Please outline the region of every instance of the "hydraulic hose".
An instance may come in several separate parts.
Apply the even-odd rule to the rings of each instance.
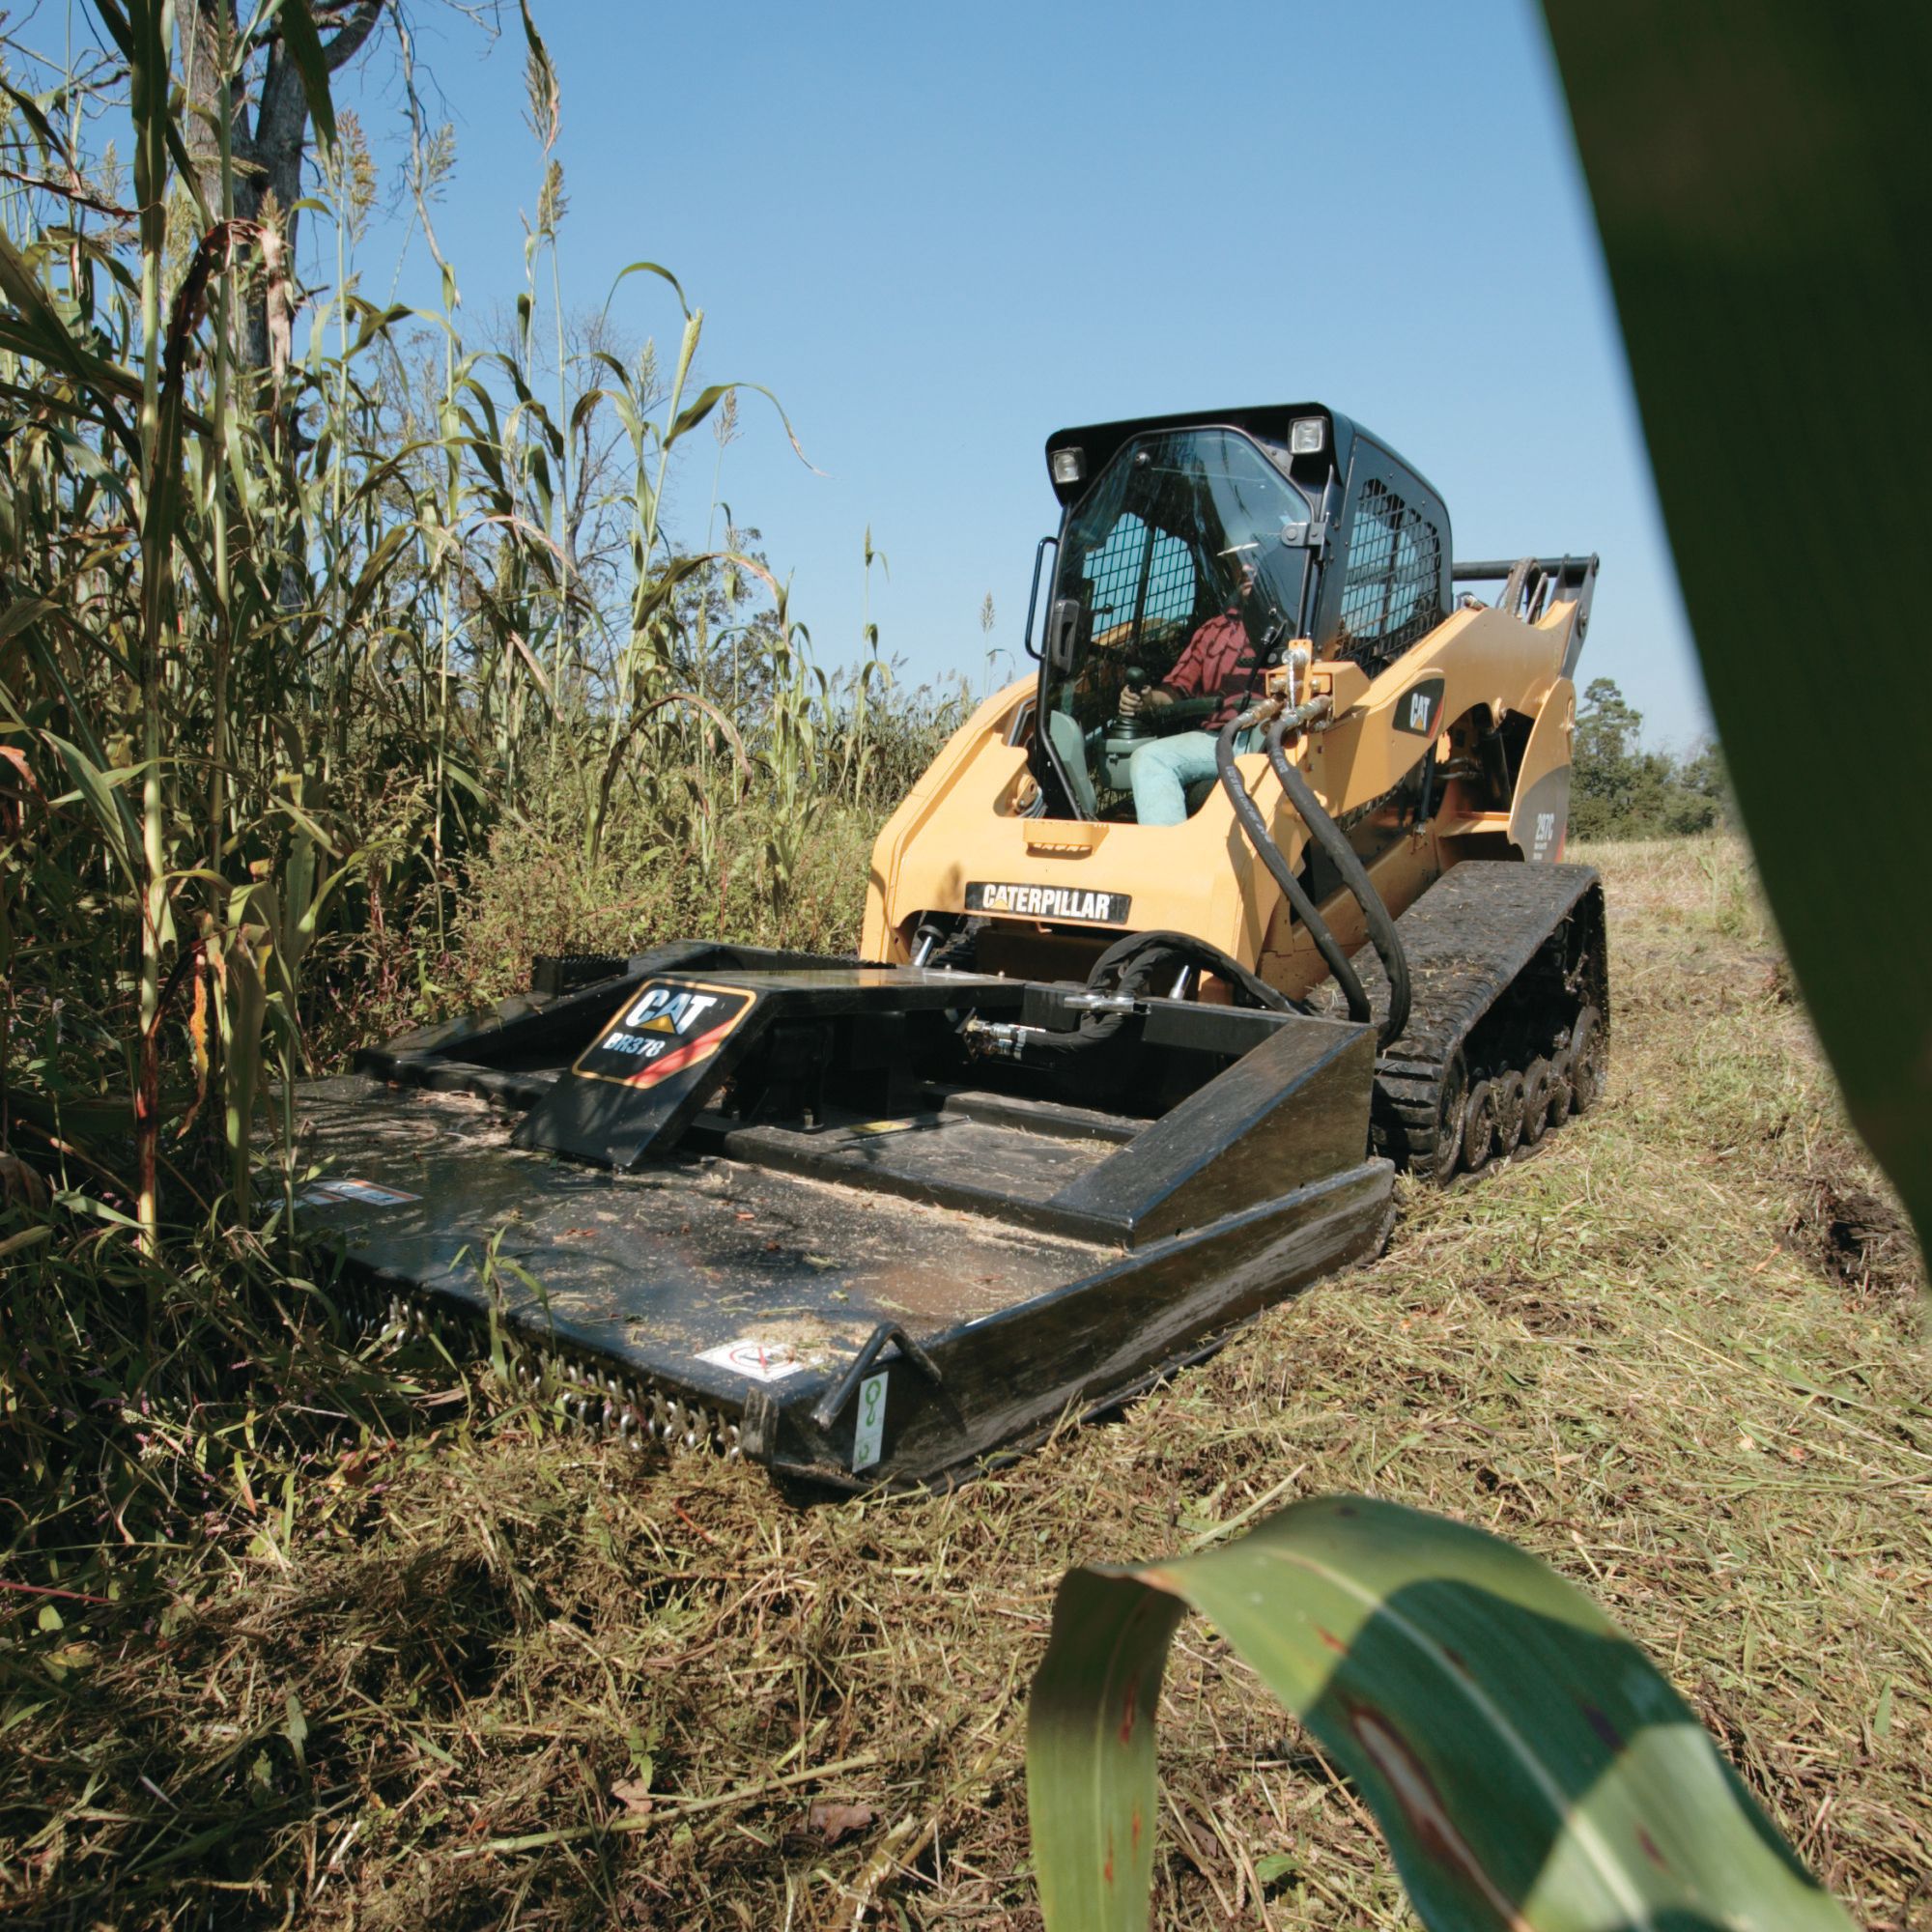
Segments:
[[[1106,950],[1094,963],[1085,984],[1095,993],[1113,990],[1131,998],[1141,998],[1146,980],[1162,963],[1178,958],[1223,977],[1255,1006],[1274,1011],[1302,1011],[1297,1004],[1269,985],[1218,948],[1190,934],[1165,929],[1151,929],[1127,935]],[[1128,1015],[1122,1011],[1083,1014],[1076,1030],[1065,1034],[1043,1034],[1037,1042],[1037,1050],[1065,1055],[1086,1051],[1119,1034]]]
[[[1350,1018],[1363,1024],[1373,1020],[1372,1007],[1350,962],[1272,838],[1260,811],[1244,786],[1235,763],[1234,744],[1238,733],[1258,721],[1248,712],[1230,720],[1220,730],[1215,748],[1218,778],[1252,846],[1314,941],[1321,955],[1345,995]]]
[[[1278,717],[1267,732],[1266,749],[1270,765],[1288,799],[1339,874],[1363,913],[1369,937],[1382,963],[1389,986],[1388,1011],[1378,1027],[1378,1043],[1384,1049],[1406,1029],[1410,1008],[1410,982],[1406,955],[1393,922],[1357,853],[1320,802],[1300,768],[1286,756],[1283,742],[1288,721]]]
[[[1154,929],[1131,934],[1113,945],[1096,959],[1086,981],[1091,988],[1101,991],[1109,979],[1118,975],[1121,991],[1135,990],[1159,961],[1176,957],[1222,977],[1240,989],[1256,1007],[1278,1011],[1301,1011],[1300,1007],[1211,943],[1177,930]]]

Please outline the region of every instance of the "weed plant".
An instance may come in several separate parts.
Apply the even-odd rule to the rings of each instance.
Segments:
[[[373,170],[359,127],[328,114],[326,74],[308,74],[336,286],[305,310],[274,207],[242,222],[224,107],[211,129],[172,97],[166,9],[114,9],[122,62],[57,73],[4,39],[6,182],[0,213],[0,921],[10,1024],[0,1068],[0,1135],[54,1167],[57,1186],[129,1218],[151,1259],[172,1224],[259,1225],[257,1159],[294,1159],[288,1137],[255,1147],[259,1097],[398,1015],[500,989],[538,925],[572,943],[633,943],[662,921],[849,945],[854,827],[901,791],[961,716],[962,696],[905,690],[867,626],[866,662],[848,674],[823,670],[756,539],[715,501],[741,389],[697,379],[704,318],[667,270],[639,263],[618,279],[658,291],[678,320],[671,351],[624,344],[600,308],[586,322],[565,307],[558,86],[534,26],[527,29],[538,206],[513,327],[502,341],[471,342],[432,221],[451,162],[449,131],[418,131],[408,184],[442,271],[443,310],[424,318],[359,293]],[[685,454],[713,437],[711,543],[681,544],[669,505]],[[81,131],[103,110],[127,115],[136,132],[131,210],[111,158],[87,151]],[[218,31],[199,48],[232,79],[255,57],[251,43]],[[253,359],[253,319],[279,318]],[[536,882],[526,931],[510,913]]]
[[[305,7],[260,14],[245,38],[223,7],[205,8],[192,86],[172,67],[167,7],[100,6],[107,55],[57,71],[0,27],[0,1618],[7,1621],[8,1710],[22,1721],[47,1682],[73,1683],[66,1610],[140,1603],[141,1643],[166,1650],[165,1579],[209,1552],[278,1549],[305,1517],[317,1465],[418,1425],[414,1370],[359,1358],[288,1228],[300,1173],[293,1085],[373,1036],[513,990],[536,951],[634,948],[686,931],[849,948],[879,812],[960,718],[960,696],[906,689],[867,635],[862,670],[823,670],[752,529],[671,497],[705,446],[714,498],[739,391],[698,380],[703,316],[664,270],[635,270],[676,319],[668,354],[565,303],[557,82],[533,26],[526,37],[537,213],[513,326],[502,339],[470,334],[433,221],[454,156],[450,130],[416,126],[407,186],[440,270],[441,309],[417,315],[361,293],[374,171],[360,127],[331,113]],[[234,157],[234,83],[271,42],[307,84],[334,285],[311,298],[294,274],[291,210],[256,197]],[[88,138],[104,117],[133,130],[131,177]],[[21,1631],[53,1646],[38,1662],[11,1646]]]

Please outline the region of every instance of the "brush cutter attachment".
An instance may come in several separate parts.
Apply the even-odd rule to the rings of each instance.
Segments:
[[[462,1022],[364,1056],[361,1075],[304,1089],[304,1114],[320,1174],[302,1198],[305,1217],[327,1230],[362,1300],[387,1320],[470,1322],[591,1418],[639,1442],[743,1454],[787,1475],[846,1488],[939,1479],[1121,1400],[1212,1348],[1261,1308],[1381,1246],[1390,1225],[1391,1166],[1367,1154],[1376,1038],[1367,1026],[1282,1012],[1145,998],[1114,1002],[1115,1028],[1087,1052],[1058,1051],[1094,1014],[1080,987],[917,969],[887,970],[745,949],[687,946],[635,958],[592,984],[515,1002],[493,1023]]]

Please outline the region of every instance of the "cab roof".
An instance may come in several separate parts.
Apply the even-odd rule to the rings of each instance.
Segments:
[[[1285,468],[1289,460],[1290,426],[1295,421],[1320,416],[1329,425],[1324,447],[1337,476],[1346,479],[1356,440],[1371,441],[1439,498],[1439,495],[1397,451],[1345,415],[1321,403],[1307,402],[1188,412],[1060,429],[1049,436],[1045,447],[1049,477],[1053,476],[1052,458],[1059,449],[1078,448],[1085,456],[1079,480],[1065,484],[1052,482],[1057,498],[1065,507],[1077,500],[1122,444],[1145,433],[1186,428],[1233,427],[1278,450]]]

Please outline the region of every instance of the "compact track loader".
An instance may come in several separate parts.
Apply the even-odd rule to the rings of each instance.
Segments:
[[[1453,564],[1446,507],[1389,447],[1338,413],[1310,404],[1110,423],[1057,433],[1045,452],[1062,519],[1037,554],[1026,638],[1038,671],[988,699],[947,746],[877,838],[857,962],[690,940],[631,957],[538,960],[529,996],[364,1054],[358,1075],[303,1091],[316,1173],[301,1210],[333,1240],[368,1320],[486,1332],[526,1377],[640,1447],[720,1451],[810,1483],[851,1488],[949,1478],[1122,1399],[1215,1347],[1256,1312],[1385,1243],[1398,1166],[1439,1181],[1535,1141],[1600,1092],[1608,1034],[1602,888],[1593,870],[1563,863],[1577,664],[1597,575],[1595,556]]]

